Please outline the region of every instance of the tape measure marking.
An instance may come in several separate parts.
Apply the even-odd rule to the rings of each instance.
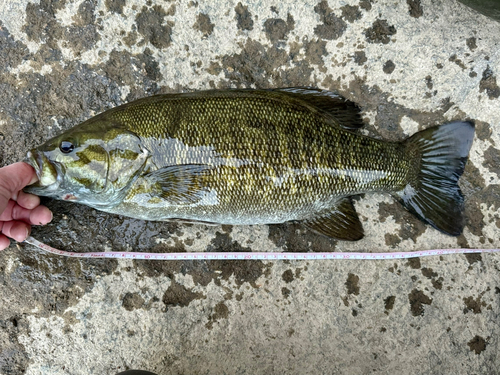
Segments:
[[[64,251],[56,249],[37,240],[30,236],[24,241],[46,252],[58,255],[75,258],[101,258],[124,259],[157,260],[270,260],[315,260],[338,259],[381,260],[400,259],[451,254],[482,253],[489,253],[500,252],[500,249],[438,249],[418,251],[404,252],[371,253],[349,252],[324,252],[308,253],[286,252],[281,253],[277,252],[208,252],[174,253],[150,253],[128,252],[91,252],[81,253]]]

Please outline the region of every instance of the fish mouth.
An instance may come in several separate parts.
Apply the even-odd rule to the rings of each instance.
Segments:
[[[49,160],[43,153],[36,150],[33,150],[28,152],[24,162],[25,162],[33,167],[39,180],[23,189],[27,192],[35,194],[44,195],[43,192],[50,191],[57,189],[59,185],[61,177],[60,168],[56,163]]]
[[[31,152],[33,151],[28,151],[26,158],[23,161],[33,167],[38,178],[38,181],[33,184],[36,184],[40,182],[41,173],[42,169],[42,162],[41,157],[35,157],[36,153]]]

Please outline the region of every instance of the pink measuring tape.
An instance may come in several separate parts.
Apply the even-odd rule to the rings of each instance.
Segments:
[[[312,252],[308,253],[296,252],[226,252],[204,252],[170,253],[115,252],[91,252],[81,253],[64,251],[53,248],[30,236],[24,241],[40,249],[53,254],[76,258],[102,258],[125,259],[156,260],[270,260],[299,260],[344,259],[375,260],[405,259],[419,257],[453,254],[480,253],[489,253],[500,252],[500,249],[439,249],[405,252],[368,253],[352,252]]]

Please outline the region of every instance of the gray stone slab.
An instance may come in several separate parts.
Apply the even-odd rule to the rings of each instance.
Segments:
[[[27,151],[52,136],[108,108],[151,94],[231,87],[269,88],[291,86],[315,86],[341,93],[361,106],[366,124],[364,134],[398,141],[424,128],[449,121],[469,119],[476,121],[476,135],[461,185],[466,198],[467,225],[461,237],[448,237],[421,223],[386,194],[368,194],[355,201],[367,237],[355,243],[330,240],[295,224],[235,227],[144,222],[106,214],[71,203],[43,200],[54,213],[54,221],[45,227],[32,230],[35,237],[54,246],[74,251],[406,251],[436,248],[500,248],[500,110],[500,36],[500,24],[455,1],[324,1],[234,2],[105,0],[93,1],[0,0],[0,165],[22,160]],[[498,373],[500,281],[499,254],[459,255],[392,261],[185,261],[73,260],[45,254],[26,244],[15,244],[0,254],[0,375],[62,375],[113,374],[135,367],[161,374],[366,374],[370,373],[441,374]]]

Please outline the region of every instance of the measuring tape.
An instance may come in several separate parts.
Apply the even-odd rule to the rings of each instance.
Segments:
[[[338,259],[382,260],[400,259],[451,254],[484,253],[489,253],[500,252],[500,249],[439,249],[405,252],[368,253],[352,252],[315,252],[311,253],[291,252],[282,253],[278,252],[200,252],[174,253],[151,253],[129,252],[89,252],[83,253],[63,251],[49,246],[30,236],[24,241],[40,249],[53,254],[76,258],[102,258],[125,259],[158,260],[270,260],[305,260]]]

